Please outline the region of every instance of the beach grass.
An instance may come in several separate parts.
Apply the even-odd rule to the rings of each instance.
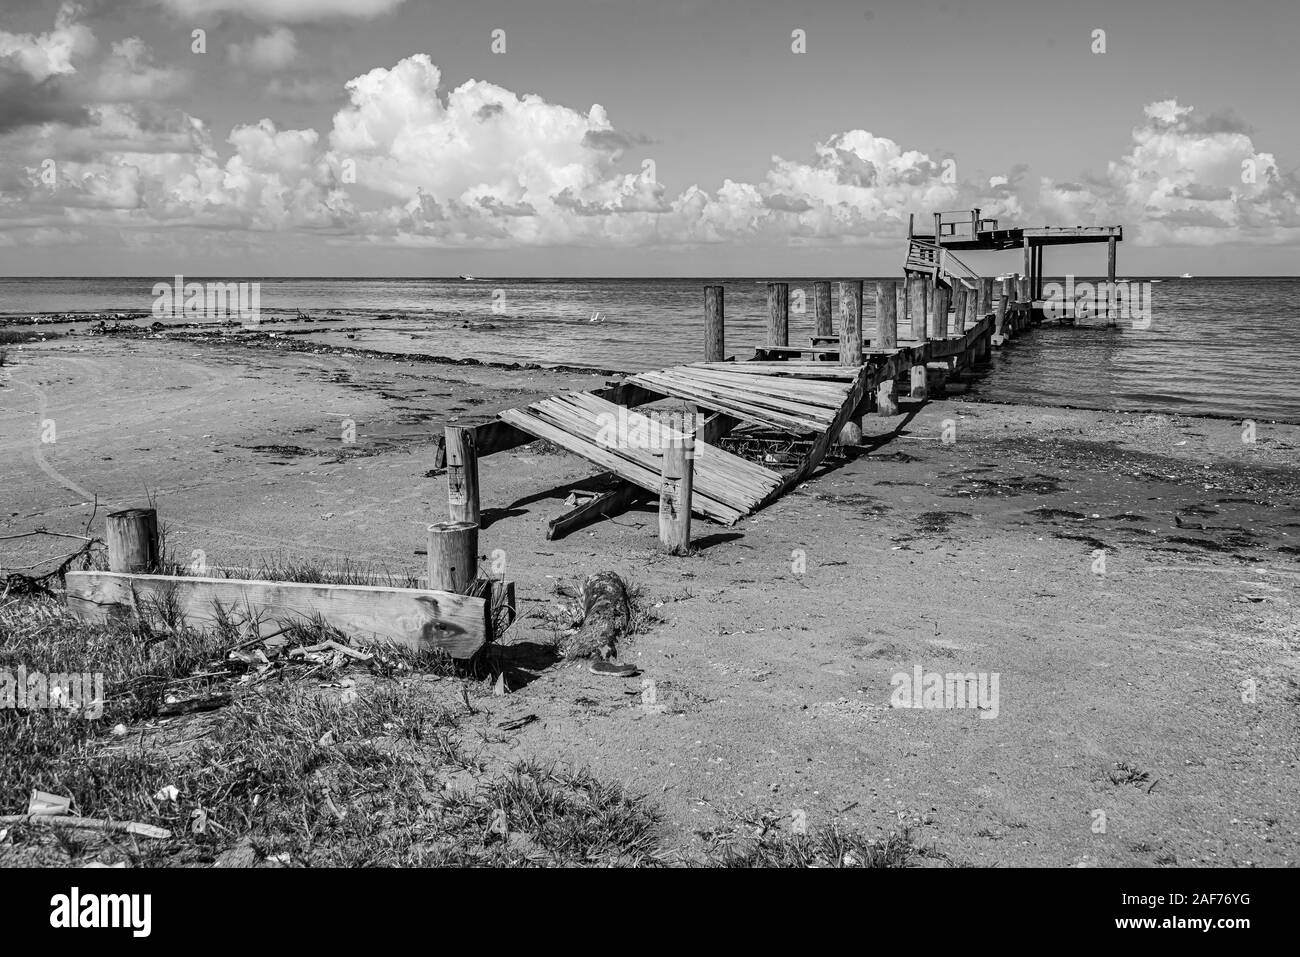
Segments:
[[[103,715],[92,718],[63,709],[0,709],[0,814],[22,814],[33,789],[67,796],[76,816],[166,828],[170,839],[122,839],[120,835],[21,823],[10,825],[0,843],[0,865],[114,863],[149,866],[656,866],[672,863],[730,867],[911,866],[918,853],[908,834],[880,841],[831,825],[794,838],[773,834],[745,853],[726,848],[686,854],[666,843],[661,812],[646,799],[588,769],[526,761],[492,761],[483,731],[466,727],[474,696],[490,693],[479,683],[457,679],[449,661],[391,652],[321,670],[285,668],[266,676],[233,663],[229,651],[249,644],[241,632],[223,621],[207,632],[176,624],[155,630],[135,620],[93,624],[74,619],[55,598],[24,595],[0,607],[0,669],[52,672],[103,672]],[[228,692],[228,701],[216,710],[166,718],[166,701]],[[308,623],[283,635],[290,648],[322,641],[331,634]]]

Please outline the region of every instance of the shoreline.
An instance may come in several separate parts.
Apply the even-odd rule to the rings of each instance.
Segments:
[[[112,329],[91,335],[125,338],[168,339],[214,345],[238,345],[250,348],[282,348],[285,343],[294,351],[336,355],[347,355],[384,361],[479,367],[519,371],[539,371],[620,377],[635,375],[637,370],[610,368],[563,363],[551,364],[542,362],[492,360],[427,353],[408,353],[360,347],[295,341],[292,337],[313,335],[323,330],[312,328],[266,333],[243,327],[234,329],[210,323],[170,323],[160,330],[139,327]],[[1030,405],[1039,408],[1130,415],[1152,415],[1207,419],[1241,424],[1245,420],[1238,414],[1201,411],[1190,413],[1145,406],[1117,407],[1113,408],[1062,401],[1053,403],[1029,403],[981,396],[970,400],[991,405],[1010,406]],[[260,320],[268,324],[293,323],[332,324],[345,318],[275,318]],[[1300,418],[1258,417],[1251,420],[1259,424],[1300,426]],[[374,331],[374,326],[331,326],[328,332],[350,334]],[[41,342],[64,338],[81,338],[83,334],[49,333]],[[34,323],[14,322],[18,325],[30,325]],[[0,328],[7,323],[0,318]]]

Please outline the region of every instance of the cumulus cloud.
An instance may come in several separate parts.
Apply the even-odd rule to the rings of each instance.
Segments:
[[[54,30],[41,34],[19,34],[0,31],[0,62],[23,72],[38,83],[51,77],[70,74],[76,71],[76,62],[89,56],[96,49],[96,40],[91,29],[76,21],[80,10],[75,4],[65,3],[58,9]]]
[[[342,18],[371,19],[390,12],[400,6],[405,0],[155,0],[162,6],[178,16],[186,18],[207,17],[218,14],[231,14],[269,22],[311,22]]]
[[[985,216],[1016,224],[1124,224],[1140,243],[1295,242],[1300,227],[1295,176],[1281,172],[1273,155],[1256,148],[1248,128],[1231,115],[1204,116],[1172,100],[1147,105],[1128,150],[1101,173],[1053,179],[1017,166],[961,180],[947,161],[863,128],[834,133],[797,157],[772,156],[767,172],[753,183],[726,179],[713,190],[695,184],[671,193],[657,178],[654,164],[631,153],[645,138],[617,128],[599,103],[583,111],[477,79],[444,90],[440,69],[423,53],[368,72],[333,90],[343,103],[326,129],[285,129],[268,119],[240,124],[219,142],[203,121],[165,102],[185,77],[153,64],[146,46],[136,38],[121,41],[97,61],[94,37],[63,13],[50,33],[0,36],[0,105],[15,103],[0,126],[0,228],[49,229],[54,236],[97,228],[146,230],[177,225],[256,233],[293,230],[345,241],[411,246],[505,247],[527,245],[649,246],[736,242],[895,245],[906,231],[908,213],[980,207]],[[229,51],[233,61],[263,70],[288,64],[297,52],[293,33],[281,27]],[[298,83],[315,98],[331,95],[318,79],[276,77],[271,86],[290,98]],[[42,178],[42,161],[57,156],[58,180]]]
[[[242,44],[231,44],[227,47],[228,57],[233,65],[263,72],[272,72],[283,69],[291,64],[297,57],[298,52],[296,38],[292,31],[284,27],[276,27],[266,34],[252,39]]]

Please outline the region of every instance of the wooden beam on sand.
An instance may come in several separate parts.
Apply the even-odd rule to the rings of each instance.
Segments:
[[[475,598],[443,591],[360,585],[340,585],[134,574],[88,571],[67,573],[67,607],[80,620],[100,623],[119,618],[139,617],[159,626],[180,621],[197,628],[212,627],[221,615],[244,618],[266,638],[279,632],[287,622],[320,620],[352,637],[389,642],[419,651],[441,649],[456,658],[470,658],[492,637],[491,598]]]
[[[627,481],[621,481],[617,487],[603,493],[549,522],[546,538],[550,540],[561,538],[575,530],[603,518],[618,514],[638,503],[653,497],[651,492]]]

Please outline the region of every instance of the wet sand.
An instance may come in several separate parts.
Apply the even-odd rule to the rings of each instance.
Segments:
[[[655,510],[645,506],[552,543],[543,536],[572,489],[603,487],[598,471],[583,459],[535,444],[481,460],[485,552],[503,548],[523,613],[498,654],[510,667],[512,694],[483,700],[483,729],[534,713],[539,720],[484,745],[492,762],[535,756],[586,766],[652,796],[679,846],[803,810],[811,824],[835,818],[874,829],[914,823],[919,838],[952,861],[1004,865],[1293,865],[1297,862],[1300,548],[1300,427],[1258,423],[1254,444],[1233,421],[983,404],[952,396],[867,423],[867,447],[732,529],[696,522],[694,556],[675,560],[658,552]],[[424,524],[445,517],[445,486],[434,470],[433,439],[448,422],[471,422],[555,391],[599,387],[606,376],[386,357],[264,337],[256,343],[84,336],[14,347],[0,375],[0,526],[8,533],[35,528],[78,532],[92,513],[85,491],[116,508],[154,497],[176,553],[203,549],[210,564],[246,565],[271,552],[377,562],[396,571],[419,570]],[[644,590],[661,621],[621,649],[655,684],[658,707],[642,707],[641,684],[597,677],[549,655],[554,584],[611,568]],[[999,712],[890,708],[893,675],[923,671],[999,673]],[[36,541],[4,554],[23,565],[59,547]],[[39,443],[43,420],[56,423],[57,442]],[[356,443],[341,442],[342,420],[356,423]],[[956,442],[943,442],[945,422],[955,423]]]

